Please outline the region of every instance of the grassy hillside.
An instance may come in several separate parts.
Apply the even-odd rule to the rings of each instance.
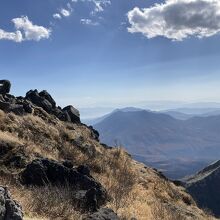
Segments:
[[[0,110],[0,146],[7,145],[9,150],[1,157],[1,175],[0,184],[8,186],[14,198],[22,205],[25,215],[25,219],[80,219],[84,215],[70,204],[71,198],[68,187],[62,188],[58,186],[32,187],[22,186],[19,181],[19,174],[25,166],[35,158],[44,157],[59,161],[70,160],[75,165],[86,164],[91,168],[93,176],[106,188],[109,195],[109,200],[106,206],[112,208],[123,219],[129,219],[135,216],[138,220],[173,219],[208,219],[209,217],[201,210],[197,207],[192,199],[185,191],[182,187],[178,187],[167,180],[156,171],[137,162],[132,160],[128,154],[123,150],[119,148],[111,148],[101,145],[93,136],[90,129],[86,126],[82,124],[75,124],[60,121],[54,116],[48,114],[41,109],[41,117],[37,116],[40,110],[36,108],[33,114],[28,114],[24,116],[17,116],[12,113],[5,113]],[[20,157],[22,162],[22,167],[14,163],[13,157]]]

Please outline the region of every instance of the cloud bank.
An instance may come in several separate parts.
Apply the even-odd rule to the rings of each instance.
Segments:
[[[151,7],[143,9],[136,7],[127,13],[128,19],[131,26],[127,29],[131,33],[141,33],[148,38],[153,38],[158,36],[162,36],[170,39],[180,41],[188,37],[193,36],[200,38],[209,37],[214,35],[220,32],[220,0],[167,0],[162,4],[156,4]]]
[[[28,41],[32,40],[35,41],[39,41],[42,39],[47,39],[50,37],[51,31],[51,30],[46,28],[42,26],[35,25],[29,20],[27,16],[23,16],[23,17],[11,19],[14,24],[16,30],[13,32],[8,32],[4,30],[0,29],[0,40],[10,40],[16,42]]]

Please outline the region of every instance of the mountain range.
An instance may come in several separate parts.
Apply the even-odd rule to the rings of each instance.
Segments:
[[[177,119],[165,113],[136,109],[131,111],[125,110],[117,110],[99,120],[94,126],[100,133],[101,141],[107,144],[113,145],[115,144],[124,146],[134,158],[149,165],[152,165],[165,173],[169,178],[180,178],[192,174],[211,162],[220,158],[220,138],[219,134],[220,124],[220,115],[208,116],[194,116],[188,119],[183,120]]]

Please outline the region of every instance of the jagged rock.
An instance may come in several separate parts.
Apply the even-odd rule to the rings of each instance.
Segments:
[[[70,118],[73,123],[80,123],[80,116],[79,111],[72,106],[65,106],[67,107],[63,108],[63,112],[67,113],[68,114]]]
[[[77,171],[82,174],[85,175],[90,176],[90,172],[89,167],[84,165],[79,165],[81,166],[77,167]]]
[[[51,113],[52,111],[53,106],[52,103],[49,102],[45,97],[41,97],[39,93],[38,94],[38,90],[30,90],[30,91],[26,93],[26,99],[30,100],[32,103],[39,107],[43,108],[46,112]]]
[[[114,211],[110,209],[106,208],[103,208],[101,209],[87,217],[82,220],[119,220],[119,218],[115,212],[114,214]]]
[[[7,111],[8,111],[10,107],[10,103],[8,103],[4,101],[0,101],[0,109],[6,112]]]
[[[5,158],[4,165],[7,166],[15,168],[25,168],[27,164],[27,159],[26,155],[20,154],[13,155],[13,154],[11,155],[7,158]]]
[[[3,96],[4,95],[0,94],[0,102],[4,102],[5,101]]]
[[[93,138],[98,141],[99,141],[99,136],[100,136],[98,131],[93,128],[93,126],[89,126],[89,130],[90,128],[92,138]]]
[[[68,113],[67,112],[63,112],[63,111],[59,109],[55,109],[55,111],[54,112],[57,117],[62,121],[71,122],[71,119]]]
[[[11,104],[8,110],[8,112],[12,112],[17,115],[24,115],[25,113],[25,111],[23,105],[13,104]]]
[[[71,161],[67,160],[63,162],[63,165],[66,167],[71,169],[72,167],[73,169],[73,163]]]
[[[56,103],[50,94],[45,90],[44,90],[39,93],[40,97],[42,97],[48,101],[49,101],[49,102],[52,106],[52,108],[55,108],[56,107]]]
[[[23,107],[23,105],[13,104],[6,102],[1,102],[0,100],[0,109],[4,111],[5,112],[12,112],[18,115],[22,115],[26,112],[25,111]]]
[[[10,92],[11,86],[11,85],[10,81],[6,80],[0,80],[0,94],[3,94],[4,95]]]
[[[102,186],[102,185],[93,178],[90,174],[89,170],[86,168],[72,169],[65,166],[55,161],[46,159],[37,159],[32,161],[21,174],[21,180],[23,184],[28,185],[43,186],[47,184],[59,185],[63,185],[68,184],[72,187],[77,191],[79,190],[84,192],[84,196],[79,199],[85,203],[80,207],[84,206],[87,210],[93,210],[98,208],[106,202],[107,196],[106,190]],[[97,201],[96,204],[87,202],[88,200],[92,201],[91,197],[92,198]]]
[[[18,115],[23,115],[26,113],[32,113],[34,109],[35,110],[36,110],[36,106],[41,108],[48,113],[53,115],[57,117],[59,119],[66,122],[79,123],[80,123],[80,116],[79,111],[72,106],[68,106],[63,109],[60,107],[56,107],[56,103],[55,101],[49,93],[45,90],[38,92],[38,90],[31,90],[27,92],[25,98],[20,96],[21,97],[13,97],[15,96],[9,94],[11,85],[9,81],[5,80],[0,80],[0,109],[4,111],[5,112],[12,112]],[[41,116],[42,114],[38,115]]]
[[[68,106],[63,109],[59,108],[61,107],[56,107],[56,103],[49,93],[45,90],[44,90],[39,93],[38,92],[37,90],[30,90],[26,95],[26,99],[30,101],[37,106],[43,108],[47,113],[55,115],[58,118],[63,121],[71,122],[75,123],[79,123],[80,121],[80,116],[79,111],[72,106]]]
[[[21,220],[23,219],[23,215],[21,206],[15,201],[12,198],[11,200],[11,196],[6,187],[0,187],[0,220]]]
[[[99,206],[98,207],[97,194],[98,193],[96,189],[97,188],[92,188],[88,190],[85,195],[85,203],[86,207],[89,207],[89,211],[93,212],[97,211],[97,209]]]

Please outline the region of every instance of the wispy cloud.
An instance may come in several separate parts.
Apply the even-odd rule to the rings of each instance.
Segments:
[[[51,31],[51,30],[42,26],[35,25],[29,20],[27,16],[22,16],[24,17],[16,18],[12,19],[12,23],[13,22],[15,27],[15,31],[13,32],[8,32],[4,30],[0,29],[0,40],[10,40],[16,42],[28,41],[32,40],[35,41],[39,41],[42,39],[47,39],[50,37]]]
[[[70,16],[71,12],[69,10],[65,9],[61,9],[60,12],[62,16],[66,17]]]
[[[54,15],[53,13],[53,18],[56,19],[61,19],[62,18],[60,14],[59,13],[55,13]]]
[[[86,19],[84,18],[80,20],[81,23],[85,25],[90,25],[95,26],[99,25],[99,23],[91,20],[92,19]]]
[[[109,5],[111,5],[111,1],[109,0],[87,0],[93,3],[94,4],[94,8],[91,13],[91,14],[95,15],[94,14],[101,12],[103,12],[106,6],[107,7]]]
[[[128,19],[131,26],[128,29],[129,32],[134,33],[141,33],[148,38],[153,38],[158,36],[162,36],[171,39],[180,41],[190,36],[194,36],[200,38],[209,37],[214,35],[220,32],[220,0],[167,0],[162,4],[155,4],[154,6],[147,8],[143,8],[143,9],[136,7],[132,10],[128,12]]]
[[[73,10],[73,9],[71,5],[71,3],[67,3],[66,8],[61,8],[59,11],[59,12],[53,14],[53,18],[55,19],[59,19],[59,20],[63,18],[64,17],[68,17],[72,14]],[[77,2],[77,0],[72,1],[74,0],[71,1],[73,2]]]

